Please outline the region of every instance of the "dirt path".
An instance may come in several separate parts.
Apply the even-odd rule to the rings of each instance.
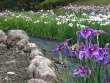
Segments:
[[[25,52],[21,50],[17,50],[17,49],[13,47],[14,48],[7,49],[7,47],[2,45],[0,45],[0,83],[26,83],[27,81],[27,73],[26,68],[28,67],[29,63],[28,56],[29,58],[29,53],[25,53]]]

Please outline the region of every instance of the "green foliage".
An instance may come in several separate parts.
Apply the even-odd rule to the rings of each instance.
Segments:
[[[88,16],[83,16],[79,13],[66,13],[68,12],[63,13],[63,16],[61,11],[60,15],[59,13],[58,15],[58,11],[56,15],[51,9],[49,12],[45,12],[41,13],[37,12],[33,13],[35,12],[17,12],[11,13],[12,16],[8,15],[10,16],[0,16],[0,29],[8,30],[11,29],[22,29],[29,33],[28,34],[32,36],[44,38],[49,39],[57,40],[61,41],[67,38],[73,38],[74,41],[76,41],[76,35],[75,37],[76,32],[80,29],[81,26],[78,25],[84,25],[92,27],[99,29],[99,28],[109,33],[110,31],[110,26],[109,26],[110,24],[102,26],[103,25],[99,25],[102,23],[96,22],[90,22],[88,21],[80,22],[81,19],[85,19],[89,16],[87,15]],[[109,42],[110,38],[109,36],[100,36],[100,43],[101,45],[105,44],[102,42]],[[95,40],[92,41],[96,42]],[[108,37],[108,39],[105,38]],[[73,21],[76,20],[75,22]],[[109,18],[109,15],[108,16]],[[63,17],[65,18],[62,18]],[[63,23],[64,22],[66,23]]]
[[[65,4],[66,0],[47,0],[43,1],[41,4],[40,2],[40,7],[45,8],[54,8],[58,5],[62,5]]]
[[[0,2],[0,9],[19,9],[17,8],[21,9],[20,8],[28,9],[29,8],[32,1],[33,0],[3,0],[1,1]]]
[[[56,7],[61,5],[65,5],[71,2],[72,3],[74,4],[74,2],[78,4],[97,4],[95,5],[100,4],[105,4],[105,5],[110,3],[110,0],[0,0],[0,9],[23,9],[27,10],[34,9],[39,9],[44,8],[45,9],[56,8]]]

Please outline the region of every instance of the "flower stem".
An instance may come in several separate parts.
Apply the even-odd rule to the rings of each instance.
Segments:
[[[99,35],[97,35],[97,45],[99,46],[100,45],[99,42]]]

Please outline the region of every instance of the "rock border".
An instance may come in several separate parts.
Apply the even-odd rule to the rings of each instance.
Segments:
[[[15,46],[18,48],[16,49],[21,49],[25,51],[29,51],[30,53],[30,63],[27,69],[27,71],[29,79],[27,82],[28,83],[52,83],[55,79],[56,81],[56,76],[54,67],[52,65],[52,61],[49,59],[45,57],[43,56],[45,56],[42,51],[35,43],[31,43],[29,39],[29,37],[26,33],[25,31],[21,30],[9,30],[7,33],[7,34],[2,30],[0,30],[0,43],[1,43],[7,46],[7,48],[9,48],[13,46]]]

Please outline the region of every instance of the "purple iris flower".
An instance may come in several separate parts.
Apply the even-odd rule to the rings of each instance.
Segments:
[[[70,56],[70,52],[68,48],[65,47],[63,50],[64,55],[66,56]]]
[[[79,47],[79,56],[78,57],[81,61],[84,57],[88,58],[92,58],[99,55],[99,49],[97,45],[95,44],[88,48],[87,48],[85,44],[81,43]]]
[[[82,60],[86,55],[86,51],[80,51],[79,54],[79,59]]]
[[[87,49],[85,45],[82,43],[81,45],[80,43],[79,52],[79,59],[82,60],[87,54],[86,49]]]
[[[77,35],[77,40],[79,41],[82,36],[84,39],[87,39],[93,36],[96,36],[100,34],[104,34],[108,35],[108,33],[102,30],[95,30],[91,28],[87,27],[80,30],[80,31],[76,33]]]
[[[100,53],[96,55],[95,54],[95,59],[96,63],[98,61],[103,61],[104,64],[110,65],[110,57],[106,51],[106,49],[104,48],[99,48],[98,52]]]
[[[80,37],[84,37],[82,38],[87,39],[90,37],[94,35],[94,31],[96,31],[90,28],[85,28],[81,29],[78,33],[77,31],[77,38],[79,41]]]
[[[102,30],[94,30],[95,34],[94,32],[94,35],[100,35],[101,34],[108,35],[108,33]]]
[[[80,32],[78,32],[76,33],[77,37],[77,40],[80,41],[81,36]]]
[[[83,44],[80,44],[79,57],[79,58],[81,61],[84,57],[91,58],[98,56],[99,56],[99,50],[98,45],[95,44],[88,48]]]
[[[64,46],[68,46],[70,44],[72,39],[67,39],[63,42]]]
[[[90,75],[91,73],[90,69],[89,69],[86,67],[79,65],[73,70],[72,75],[73,73],[73,76],[77,77],[75,76],[84,77]]]
[[[70,45],[70,40],[72,39],[66,39],[64,42],[58,45],[57,46],[57,47],[52,51],[57,52],[61,51],[68,47],[69,43]]]
[[[71,52],[72,56],[77,57],[79,54],[79,43],[77,43],[71,46]]]
[[[87,49],[87,56],[88,58],[92,58],[99,55],[99,48],[97,44],[92,45],[90,48]]]
[[[71,39],[66,39],[64,42],[58,45],[57,46],[53,51],[56,52],[60,52],[64,54],[65,56],[69,57],[73,57],[73,56],[70,50],[69,46],[71,43]]]
[[[58,45],[57,46],[55,49],[53,49],[54,52],[58,52],[65,48],[64,44],[62,43]]]
[[[105,64],[110,66],[110,57],[109,56],[105,56],[103,61],[104,63]]]
[[[105,53],[105,49],[103,48],[99,48],[97,44],[93,44],[92,46],[88,48],[82,43],[81,45],[80,43],[79,50],[78,54],[79,52],[78,57],[81,61],[84,57],[86,58],[90,58],[88,59],[93,58],[94,58],[96,62],[97,61],[103,61]]]
[[[102,61],[104,60],[105,56],[105,49],[103,48],[99,48],[99,52],[98,50],[99,54],[97,55],[95,55],[95,62]]]
[[[108,72],[106,72],[103,79],[103,83],[110,83],[109,80],[109,76]]]
[[[78,49],[82,51],[86,50],[86,47],[84,43],[81,43],[79,47],[81,47]]]

